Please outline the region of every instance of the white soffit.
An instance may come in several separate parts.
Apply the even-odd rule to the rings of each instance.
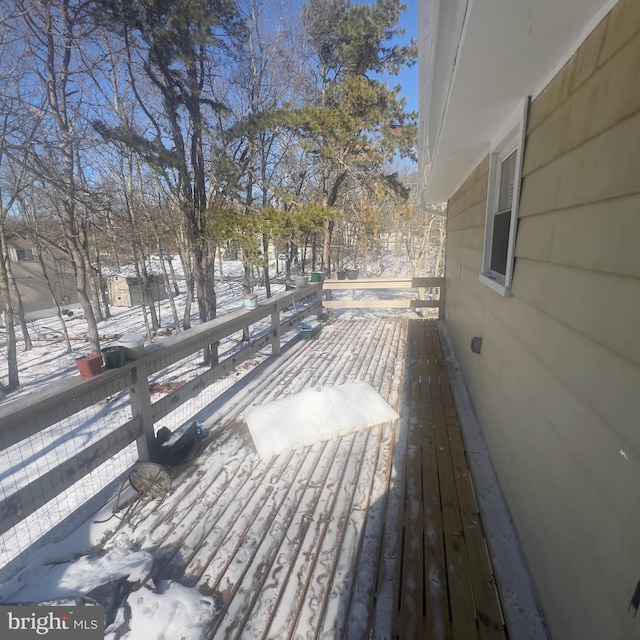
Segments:
[[[426,180],[421,199],[423,204],[446,200],[459,186],[488,152],[490,142],[525,97],[541,91],[589,33],[615,4],[618,0],[470,0],[466,6],[462,30],[450,30],[451,23],[439,23],[436,31],[431,26],[429,38],[437,38],[421,47],[421,111],[420,153],[427,159]],[[427,26],[429,11],[437,16],[450,0],[431,0],[428,11],[423,8],[420,28]],[[451,60],[451,38],[458,40],[457,57]],[[422,57],[429,54],[434,57],[426,62]],[[429,78],[423,75],[427,70],[433,75]],[[442,81],[443,75],[449,78],[448,84]]]

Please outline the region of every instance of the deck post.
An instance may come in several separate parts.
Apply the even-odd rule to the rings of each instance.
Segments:
[[[275,302],[271,314],[271,325],[273,338],[272,345],[272,355],[279,355],[281,351],[281,336],[280,313],[280,306],[278,302]]]
[[[321,290],[318,295],[321,296],[323,291],[324,291],[325,295],[325,301],[329,301],[329,303],[332,299],[332,291],[329,289],[324,289],[324,283]],[[334,314],[334,312],[331,308],[323,306],[323,309],[327,309],[328,311],[329,317],[333,318]]]
[[[147,365],[142,363],[132,370],[133,384],[129,387],[129,391],[132,413],[133,417],[138,417],[142,431],[142,435],[136,441],[138,452],[139,460],[144,461],[149,460],[149,452],[152,444],[155,438],[155,433],[153,425],[153,417],[151,401],[148,382]]]

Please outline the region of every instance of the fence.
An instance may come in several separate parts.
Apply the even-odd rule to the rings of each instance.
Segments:
[[[371,278],[348,280],[329,280],[324,282],[324,288],[327,298],[323,305],[329,310],[344,309],[395,309],[438,308],[440,318],[444,317],[445,277],[421,277],[419,278],[393,279],[381,279]],[[356,291],[380,291],[399,290],[414,291],[421,289],[426,290],[423,298],[408,297],[402,298],[392,296],[387,298],[379,297],[356,298]],[[351,290],[352,294],[351,298],[333,299],[332,291],[344,291]]]
[[[240,364],[254,357],[256,364],[270,354],[278,355],[284,342],[293,337],[292,329],[308,315],[320,312],[322,307],[321,283],[312,283],[309,287],[285,292],[260,303],[256,309],[237,311],[150,346],[142,358],[88,379],[76,377],[51,384],[33,398],[21,399],[0,410],[0,582],[18,569],[31,551],[46,542],[60,538],[80,524],[114,492],[131,466],[139,458],[144,460],[155,433],[154,425],[162,420],[174,428],[193,416],[180,409],[189,401],[189,411],[203,409],[233,382],[225,378]],[[218,346],[219,362],[214,366],[205,366],[199,353],[212,345]],[[155,402],[152,396],[155,388],[165,394]]]

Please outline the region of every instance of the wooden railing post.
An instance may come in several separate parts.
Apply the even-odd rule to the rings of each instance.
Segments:
[[[324,289],[324,283],[321,291],[319,295],[321,295],[323,290],[325,294],[325,301],[330,302],[331,302],[332,298],[332,291],[329,289]],[[333,317],[334,313],[333,309],[330,308],[328,309],[329,317]],[[326,305],[325,308],[327,308]]]
[[[142,430],[142,436],[136,440],[139,458],[142,462],[149,460],[149,454],[155,435],[153,423],[153,414],[149,389],[147,368],[146,364],[141,363],[132,370],[133,378],[133,384],[129,388],[131,407],[133,416],[139,419]]]
[[[271,314],[271,327],[273,336],[272,349],[272,355],[279,355],[281,351],[281,336],[280,313],[281,310],[279,302],[275,302]]]

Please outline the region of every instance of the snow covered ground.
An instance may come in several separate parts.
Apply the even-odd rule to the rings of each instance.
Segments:
[[[31,321],[28,325],[33,344],[33,350],[25,351],[18,326],[18,361],[20,388],[11,394],[3,401],[4,405],[53,381],[77,374],[74,358],[88,353],[89,347],[86,337],[86,324],[79,309],[75,307],[73,316],[66,316],[65,323],[71,339],[73,353],[67,354],[58,318],[54,316]],[[140,307],[111,307],[112,317],[97,324],[100,337],[107,336],[100,342],[103,347],[108,345],[122,335],[145,334],[145,325]],[[242,307],[242,280],[243,268],[241,262],[223,262],[224,280],[215,283],[218,300],[218,314],[223,315]],[[162,326],[160,333],[173,323],[169,299],[156,304]],[[0,378],[5,378],[7,370],[3,333],[0,329]],[[173,298],[180,319],[182,320],[186,296],[184,292]],[[193,303],[191,314],[193,325],[197,324],[197,305]],[[273,284],[273,293],[284,290],[284,285]],[[258,290],[259,299],[264,296],[264,290]],[[162,341],[162,334],[153,339]],[[177,261],[175,267],[178,272]]]

